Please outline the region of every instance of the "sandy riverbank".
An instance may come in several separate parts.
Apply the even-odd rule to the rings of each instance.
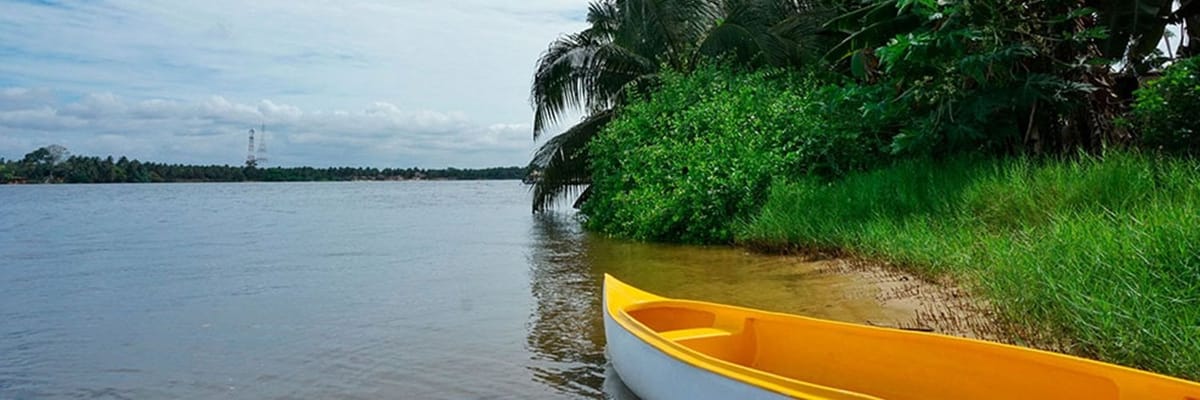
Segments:
[[[854,323],[935,333],[1062,351],[1070,346],[1048,340],[1033,332],[1025,331],[1005,322],[992,306],[979,296],[970,293],[965,284],[948,279],[932,281],[881,262],[849,258],[839,258],[808,263],[810,269],[804,278],[807,285],[816,284],[826,289],[824,312],[812,312],[813,316]]]

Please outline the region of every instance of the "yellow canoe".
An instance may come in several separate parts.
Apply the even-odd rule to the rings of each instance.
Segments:
[[[1200,384],[1100,362],[1019,347],[934,334],[856,325],[703,302],[670,299],[644,292],[606,275],[604,285],[604,319],[609,359],[622,381],[636,394],[646,400],[689,399],[921,399],[1145,399],[1200,400]]]

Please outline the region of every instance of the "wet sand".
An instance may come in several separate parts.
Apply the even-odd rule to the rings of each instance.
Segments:
[[[589,242],[589,257],[600,269],[643,289],[668,297],[706,301],[853,323],[939,333],[957,336],[1012,343],[1013,336],[989,304],[970,293],[964,285],[948,279],[931,281],[888,264],[853,258],[834,258],[818,260],[802,255],[777,255],[756,253],[743,248],[680,246],[626,243],[597,239]]]
[[[843,305],[833,307],[827,318],[848,322],[942,334],[1002,342],[1012,342],[1011,337],[990,305],[985,301],[969,293],[960,283],[949,279],[930,281],[883,263],[854,259],[837,259],[814,262],[814,283],[825,281],[823,285],[831,289],[830,295]]]

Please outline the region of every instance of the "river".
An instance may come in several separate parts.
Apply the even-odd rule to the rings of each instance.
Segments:
[[[599,286],[604,272],[659,293],[848,320],[862,320],[879,313],[873,299],[831,294],[841,283],[836,275],[814,274],[811,265],[792,258],[756,255],[735,248],[671,246],[628,243],[583,232],[573,212],[530,215],[528,189],[517,181],[477,182],[291,183],[0,186],[0,398],[186,398],[190,399],[353,398],[472,399],[631,398],[613,372],[606,372]]]

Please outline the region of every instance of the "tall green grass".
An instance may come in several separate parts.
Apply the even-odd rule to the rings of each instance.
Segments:
[[[1085,157],[1070,160],[1032,161],[1025,159],[995,161],[963,160],[945,162],[911,161],[878,171],[853,175],[832,184],[815,181],[776,182],[761,213],[739,227],[738,241],[755,247],[846,251],[863,256],[888,260],[929,276],[949,274],[971,281],[1014,323],[1059,336],[1073,344],[1075,352],[1098,359],[1192,379],[1200,379],[1200,162],[1117,152],[1101,158]]]

